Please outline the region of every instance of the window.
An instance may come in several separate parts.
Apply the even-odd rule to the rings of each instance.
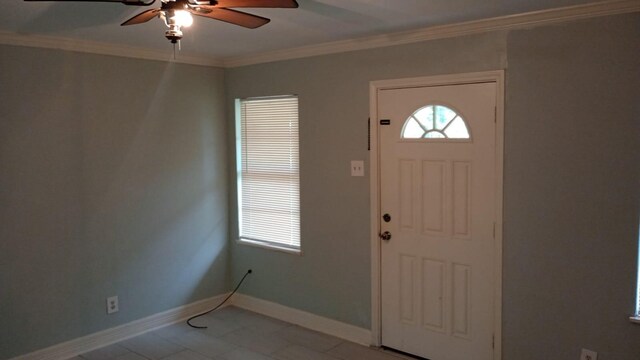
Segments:
[[[429,105],[416,110],[405,122],[402,132],[402,138],[407,139],[470,139],[469,131],[466,123],[462,117],[455,111],[443,105]]]
[[[239,237],[241,242],[297,252],[300,248],[299,167],[298,112],[298,100],[296,96],[271,97],[241,99],[236,101],[237,169],[238,213]]]

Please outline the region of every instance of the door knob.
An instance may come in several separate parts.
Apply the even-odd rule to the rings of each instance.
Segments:
[[[390,232],[388,231],[384,231],[386,232],[382,233],[379,235],[382,240],[388,241],[390,240],[392,236]]]

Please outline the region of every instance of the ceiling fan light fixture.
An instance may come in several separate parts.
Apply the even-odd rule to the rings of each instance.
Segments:
[[[182,27],[190,27],[193,23],[193,18],[189,12],[185,10],[168,9],[168,10],[163,11],[161,15],[165,23],[169,28],[165,33],[165,37],[169,40],[174,44],[181,40],[183,36]]]
[[[193,23],[193,18],[191,14],[187,11],[183,10],[176,10],[175,13],[175,21],[176,25],[183,27],[190,27]]]
[[[180,10],[168,9],[170,10],[165,10],[161,12],[161,16],[165,23],[169,27],[175,26],[184,27],[190,27],[193,23],[193,17],[188,11],[184,10]]]
[[[178,42],[182,39],[183,35],[182,31],[181,31],[179,26],[173,25],[165,32],[165,37],[169,40],[174,44]]]
[[[190,27],[193,23],[193,15],[226,22],[246,28],[253,29],[260,27],[270,22],[268,18],[237,10],[231,9],[236,7],[243,8],[298,8],[297,0],[161,0],[161,7],[143,11],[123,22],[121,26],[135,25],[145,23],[155,18],[160,17],[169,29],[165,33],[165,37],[175,44],[183,37],[182,27]],[[27,1],[75,1],[98,2],[111,2],[134,6],[149,6],[157,0],[23,0]]]

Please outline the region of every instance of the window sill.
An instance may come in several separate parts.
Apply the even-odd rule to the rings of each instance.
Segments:
[[[290,254],[298,255],[302,255],[301,249],[296,249],[278,246],[277,245],[269,244],[258,241],[249,240],[240,238],[235,241],[238,243],[244,245],[261,248],[274,251],[282,252]]]
[[[633,323],[640,324],[640,316],[633,316],[628,319]]]

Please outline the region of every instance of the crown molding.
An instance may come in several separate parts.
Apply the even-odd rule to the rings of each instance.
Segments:
[[[0,44],[6,45],[30,47],[53,49],[85,53],[125,57],[139,59],[188,64],[213,67],[223,67],[224,63],[220,59],[209,56],[195,56],[182,53],[174,59],[173,56],[173,51],[167,51],[148,49],[132,46],[123,45],[72,39],[60,37],[13,33],[15,32],[0,31]]]
[[[246,56],[230,57],[223,59],[224,67],[228,68],[323,55],[414,43],[432,40],[504,30],[532,27],[590,18],[636,12],[640,11],[640,0],[613,0],[581,5],[564,7],[485,19],[446,25],[428,27],[420,29],[361,38],[338,41],[255,54]]]
[[[189,55],[182,52],[175,60],[172,52],[129,46],[51,36],[33,35],[0,31],[0,44],[53,49],[96,54],[206,66],[230,68],[286,60],[360,50],[407,44],[439,39],[498,31],[533,27],[604,16],[640,12],[640,0],[612,0],[580,5],[557,8],[452,24],[435,26],[414,30],[324,43],[293,48],[233,57],[220,58],[204,55]]]

